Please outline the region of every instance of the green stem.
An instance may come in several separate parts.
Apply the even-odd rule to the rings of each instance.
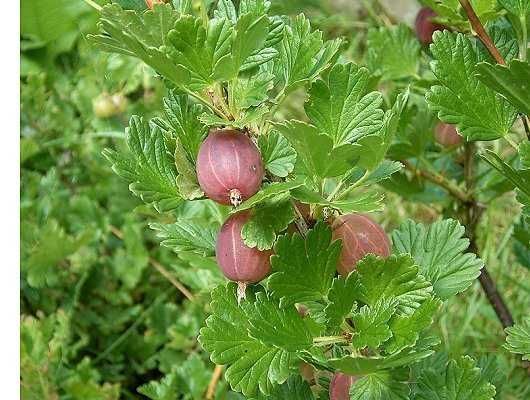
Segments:
[[[344,343],[348,343],[348,339],[346,337],[342,336],[324,336],[320,337],[317,337],[313,339],[313,344],[316,346],[326,346],[331,344]]]
[[[520,46],[520,58],[522,61],[526,61],[527,55],[527,50],[528,42],[527,44],[528,37],[526,21],[526,16],[521,16],[520,19],[521,26],[522,32],[522,42]]]
[[[363,176],[359,179],[337,196],[337,199],[342,199],[354,189],[362,185],[366,180],[370,174],[370,170],[366,170]]]
[[[92,7],[98,11],[100,11],[102,10],[102,6],[101,6],[92,0],[84,0],[86,4],[87,4]]]

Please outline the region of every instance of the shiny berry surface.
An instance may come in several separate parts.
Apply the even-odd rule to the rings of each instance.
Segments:
[[[361,214],[348,214],[337,217],[332,225],[333,239],[342,239],[342,249],[337,268],[338,272],[344,276],[348,274],[355,269],[357,262],[369,253],[385,257],[390,256],[390,242],[383,228],[369,217]]]
[[[270,273],[270,261],[271,251],[262,251],[246,246],[241,236],[241,231],[244,225],[249,219],[251,215],[249,211],[243,211],[235,214],[228,218],[222,226],[217,238],[216,249],[216,259],[226,277],[232,281],[248,283],[255,283],[260,281]]]
[[[239,131],[231,130],[218,130],[210,133],[201,146],[198,153],[196,170],[200,187],[209,198],[222,204],[236,206],[253,195],[259,190],[264,174],[264,168],[260,153],[251,139]]]

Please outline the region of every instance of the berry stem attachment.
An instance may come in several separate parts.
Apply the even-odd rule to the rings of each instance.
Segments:
[[[241,192],[237,189],[231,189],[229,193],[230,201],[230,202],[234,207],[238,207],[242,202],[242,196]]]
[[[237,283],[238,287],[237,288],[237,299],[238,305],[240,305],[242,301],[246,299],[246,291],[247,283],[239,281]]]

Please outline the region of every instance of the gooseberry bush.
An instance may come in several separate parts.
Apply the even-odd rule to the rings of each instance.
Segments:
[[[270,2],[263,0],[219,1],[196,4],[188,1],[147,2],[147,11],[124,0],[100,8],[100,33],[89,38],[103,49],[140,59],[157,73],[168,89],[160,116],[150,119],[133,115],[126,131],[128,150],[106,149],[104,153],[115,172],[129,182],[130,191],[161,215],[151,225],[167,247],[194,258],[189,267],[211,275],[222,271],[226,281],[205,279],[205,289],[212,293],[208,317],[197,339],[233,390],[250,399],[494,399],[496,373],[487,362],[468,355],[446,358],[437,355],[439,337],[430,328],[447,301],[470,287],[477,277],[508,335],[507,348],[528,358],[528,321],[515,325],[509,310],[479,255],[481,218],[492,200],[513,189],[523,210],[513,232],[520,263],[529,265],[530,151],[527,116],[530,112],[530,66],[526,60],[529,5],[526,1],[481,2],[476,11],[468,1],[426,1],[416,20],[416,34],[407,25],[387,23],[364,32],[365,49],[349,45],[345,38],[325,38],[303,14],[292,17],[269,14]],[[390,231],[376,221],[389,210],[384,199],[396,195],[408,201],[437,202],[444,216],[428,224],[404,217],[401,225]],[[163,398],[166,382],[146,384],[140,391],[154,399]],[[302,113],[286,108],[286,98],[303,106]]]

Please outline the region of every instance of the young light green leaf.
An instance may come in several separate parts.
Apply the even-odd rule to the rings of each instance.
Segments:
[[[362,212],[370,212],[381,211],[383,207],[383,196],[378,192],[370,190],[362,192],[357,191],[351,192],[349,196],[343,199],[338,200],[336,199],[329,201],[323,197],[321,194],[314,191],[306,185],[294,189],[291,193],[294,198],[306,204],[316,204],[340,211],[343,213]]]
[[[116,4],[109,4],[102,8],[99,26],[102,33],[98,35],[89,35],[89,39],[95,42],[106,51],[117,53],[139,58],[169,80],[178,85],[182,85],[188,82],[190,78],[189,72],[181,66],[173,64],[166,56],[162,50],[162,46],[166,45],[166,40],[169,31],[174,25],[179,16],[170,5],[159,6],[143,13],[138,13],[132,10],[124,10]]]
[[[313,344],[313,338],[308,328],[303,319],[294,306],[288,307],[279,307],[277,302],[263,292],[257,293],[256,300],[253,304],[251,309],[246,310],[250,322],[249,334],[266,345],[278,347],[287,351],[292,352],[306,350]]]
[[[219,63],[218,68],[216,68],[215,77],[221,80],[228,80],[236,77],[247,58],[256,52],[262,50],[269,31],[269,20],[267,16],[263,15],[259,16],[249,13],[240,16],[235,26],[229,55],[223,58],[222,63]]]
[[[481,374],[481,370],[476,365],[475,361],[466,355],[456,360],[450,360],[445,369],[446,370],[439,371],[432,369],[425,370],[420,376],[417,385],[415,400],[430,400],[435,399],[460,400],[464,399],[475,400],[493,400],[496,391],[494,386],[487,381]]]
[[[376,400],[380,399],[391,400],[405,400],[409,398],[408,395],[410,390],[408,384],[408,369],[400,369],[402,370],[382,371],[372,373],[360,378],[350,389],[350,400]]]
[[[518,323],[511,327],[506,328],[505,331],[507,335],[506,340],[504,347],[505,348],[512,353],[521,354],[523,360],[530,361],[530,317],[526,317],[521,323]]]
[[[279,195],[287,193],[291,190],[303,185],[303,181],[299,180],[291,180],[293,181],[278,182],[272,183],[268,185],[263,187],[260,191],[250,198],[242,203],[235,211],[241,211],[245,210],[250,209],[263,202]]]
[[[258,390],[267,395],[272,391],[275,385],[285,382],[290,374],[290,368],[294,361],[294,355],[280,348],[263,344],[262,342],[249,336],[248,332],[250,328],[249,319],[252,315],[246,313],[247,309],[254,311],[253,301],[249,297],[239,306],[236,299],[236,284],[231,284],[218,286],[212,293],[212,314],[206,319],[206,327],[202,328],[198,340],[205,349],[210,352],[212,362],[223,365],[228,365],[224,375],[226,379],[234,390],[242,392],[246,396],[253,396],[257,394]]]
[[[274,130],[265,135],[260,135],[258,139],[258,144],[266,169],[273,175],[284,178],[290,174],[293,171],[297,156],[296,152],[290,145],[286,138],[278,133],[278,132]]]
[[[322,32],[318,31],[311,32],[310,23],[302,13],[294,18],[289,25],[285,25],[285,32],[283,40],[279,43],[279,54],[277,60],[274,65],[274,75],[278,78],[285,93],[288,93],[297,87],[316,78],[320,72],[327,68],[338,50],[341,43],[340,39],[324,42],[322,38]]]
[[[318,129],[332,137],[335,146],[355,141],[361,137],[378,132],[382,125],[383,112],[380,108],[383,100],[382,95],[376,91],[367,94],[369,82],[369,71],[363,67],[359,67],[352,63],[335,65],[325,77],[318,80],[312,85],[309,94],[309,100],[305,105],[305,110],[312,122]]]
[[[192,89],[197,90],[213,83],[218,70],[222,68],[225,64],[224,60],[230,57],[231,38],[233,29],[231,23],[226,19],[211,19],[206,30],[200,19],[187,15],[182,15],[176,22],[173,29],[167,35],[168,42],[164,48],[173,65],[182,66],[189,72],[191,79],[188,86]]]
[[[398,353],[386,357],[380,356],[369,357],[361,356],[354,356],[350,355],[339,358],[330,359],[328,364],[332,367],[346,374],[359,376],[400,367],[418,362],[433,354],[435,350],[427,349],[418,349],[410,348]]]
[[[391,177],[395,173],[401,170],[404,166],[400,162],[388,160],[385,159],[369,174],[364,183],[366,185],[370,185],[387,179]]]
[[[521,112],[530,115],[530,64],[519,60],[512,60],[508,66],[498,64],[494,65],[484,62],[478,64],[476,69],[478,78],[483,83],[498,93]]]
[[[339,176],[352,168],[355,162],[358,157],[353,146],[349,144],[344,144],[337,147],[333,147],[333,140],[329,136],[320,133],[317,128],[304,122],[293,120],[284,123],[275,125],[276,129],[284,136],[286,137],[295,149],[297,154],[297,158],[301,163],[306,174],[311,175],[316,175],[321,178]]]
[[[174,154],[175,164],[178,174],[176,178],[176,183],[179,192],[184,199],[191,200],[202,197],[204,194],[199,185],[195,170],[195,166],[186,156],[186,152],[179,139],[175,138],[175,152]]]
[[[376,74],[381,76],[383,80],[393,80],[417,75],[419,64],[420,44],[410,28],[403,24],[397,26],[374,28],[368,32],[367,43],[368,52],[367,55],[367,65],[369,70]]]
[[[113,170],[119,175],[130,182],[130,190],[148,204],[152,203],[159,212],[172,209],[181,203],[182,199],[177,189],[176,182],[177,175],[173,160],[165,143],[162,131],[155,125],[150,125],[140,117],[134,116],[130,119],[130,124],[126,131],[127,143],[132,154],[124,155],[106,148],[103,154],[112,164]]]
[[[205,111],[202,105],[193,103],[187,95],[179,95],[174,91],[170,91],[164,99],[164,111],[165,119],[155,118],[153,122],[172,137],[179,140],[187,157],[194,165],[195,163],[199,148],[207,133],[207,127],[197,119]]]
[[[352,316],[352,320],[355,327],[355,332],[351,342],[357,349],[361,349],[368,347],[375,349],[382,343],[389,339],[392,335],[389,325],[389,321],[395,311],[397,302],[392,299],[384,298],[376,302],[373,306],[365,305],[357,312]]]
[[[286,235],[279,238],[274,248],[275,254],[271,257],[272,273],[268,280],[267,285],[275,297],[280,298],[280,307],[286,307],[299,302],[315,300],[320,300],[325,297],[332,283],[341,246],[338,241],[332,243],[331,229],[324,223],[320,222],[313,229],[309,231],[305,240],[298,234]]]
[[[351,314],[355,306],[355,292],[359,290],[359,282],[358,275],[354,274],[349,274],[346,278],[340,277],[335,278],[329,291],[327,296],[329,304],[325,307],[324,311],[327,321],[327,326],[332,329],[340,327],[345,319]]]
[[[408,89],[404,92],[400,93],[391,109],[386,111],[381,128],[378,133],[361,137],[354,145],[355,151],[359,158],[358,165],[368,170],[373,170],[382,162],[392,142],[394,136],[397,130],[400,117],[408,101],[409,93]]]
[[[480,274],[483,263],[475,254],[463,252],[469,247],[469,240],[463,237],[465,229],[458,221],[450,219],[434,222],[429,228],[420,223],[416,223],[410,220],[406,221],[396,230],[391,234],[395,252],[402,254],[410,254],[424,276],[431,281],[436,295],[444,300],[467,289]]]
[[[356,294],[356,300],[368,305],[373,306],[381,299],[397,300],[396,309],[397,315],[410,315],[420,306],[422,302],[429,298],[432,291],[432,286],[423,276],[419,275],[419,271],[418,266],[414,264],[414,260],[409,255],[393,255],[385,259],[370,254],[366,256],[357,264],[356,269],[353,273],[359,275],[359,290]]]
[[[261,251],[271,249],[275,243],[278,233],[285,230],[295,217],[294,211],[289,200],[282,196],[278,199],[275,199],[262,203],[255,208],[251,217],[242,228],[241,235],[246,245],[253,248],[255,247]]]
[[[211,256],[215,254],[215,246],[217,235],[219,230],[219,226],[211,223],[206,223],[190,220],[179,219],[178,221],[171,224],[153,223],[149,224],[150,228],[157,231],[157,237],[162,239],[161,245],[169,248],[177,253],[189,251],[197,253],[206,256]]]
[[[516,115],[515,109],[504,99],[477,79],[474,73],[477,60],[477,53],[473,50],[470,40],[464,35],[460,33],[456,34],[448,31],[434,33],[434,41],[431,47],[435,60],[432,65],[432,69],[441,84],[433,86],[427,94],[426,99],[432,109],[437,112],[440,119],[447,123],[457,125],[459,133],[468,140],[492,140],[502,137],[507,134],[515,119]],[[475,99],[482,99],[477,103]]]
[[[392,332],[392,337],[384,345],[386,352],[391,353],[395,353],[400,351],[406,347],[414,346],[419,338],[421,332],[432,324],[434,315],[441,305],[441,301],[432,297],[427,299],[410,315],[403,315],[397,316],[390,321],[390,329]]]
[[[269,98],[267,92],[273,88],[273,75],[268,72],[262,72],[249,77],[243,77],[241,76],[231,81],[229,88],[229,107],[233,110],[242,110],[250,107],[259,105]]]

